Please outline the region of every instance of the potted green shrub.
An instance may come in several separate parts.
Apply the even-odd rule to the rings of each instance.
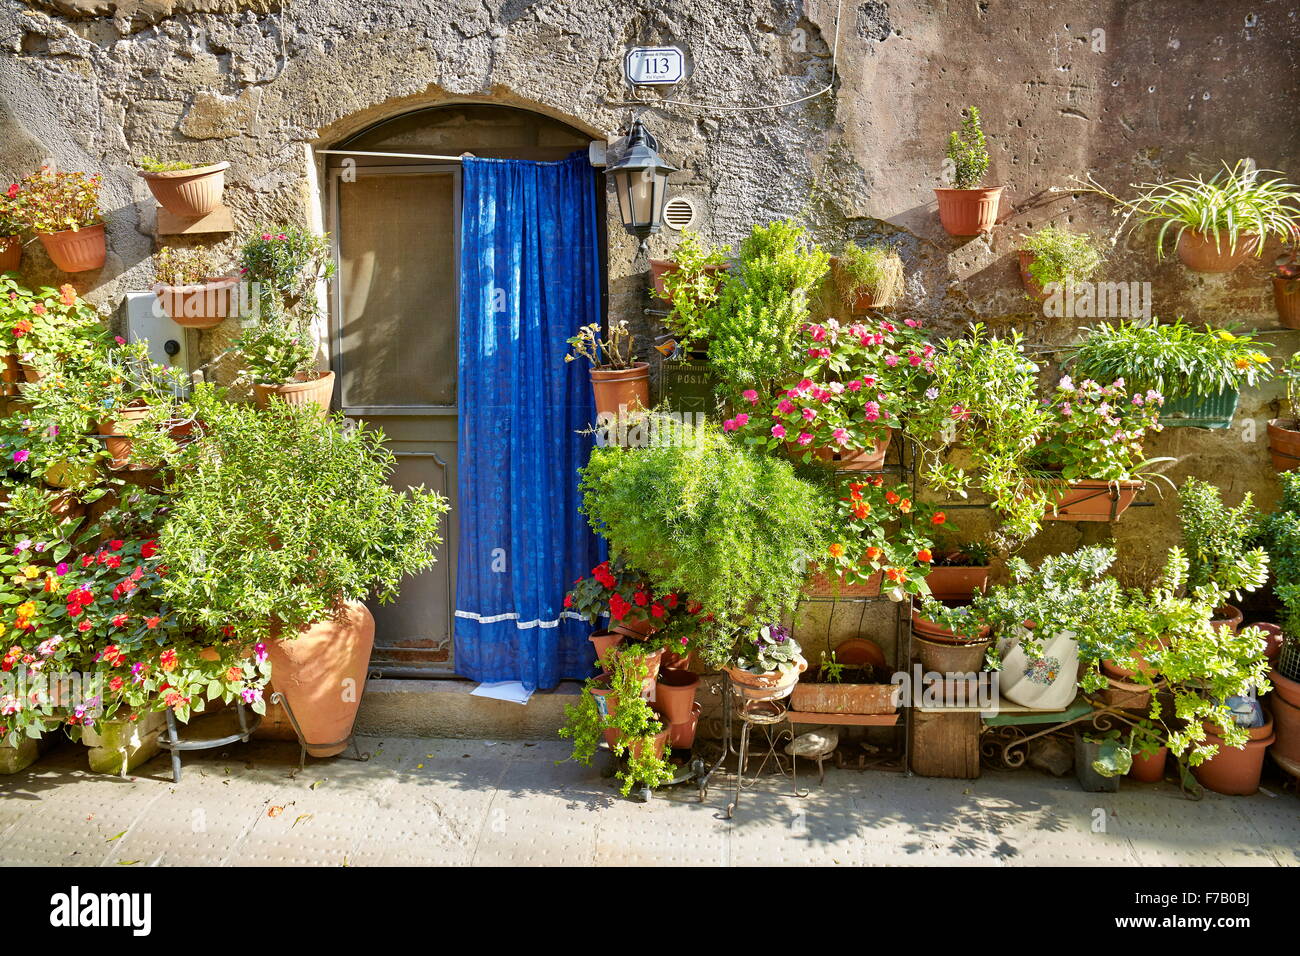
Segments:
[[[1300,229],[1300,187],[1272,178],[1260,178],[1267,170],[1258,170],[1242,159],[1230,167],[1223,161],[1223,169],[1207,179],[1201,175],[1136,186],[1139,194],[1132,200],[1124,200],[1089,181],[1091,190],[1107,197],[1123,211],[1125,220],[1135,216],[1137,225],[1158,223],[1157,258],[1164,257],[1166,235],[1173,235],[1180,260],[1191,269],[1202,272],[1229,272],[1246,259],[1261,254],[1264,241],[1271,237],[1284,241],[1292,240]]]
[[[18,270],[21,264],[22,252],[22,242],[21,233],[24,228],[19,205],[20,187],[16,182],[0,195],[0,274]]]
[[[1277,738],[1272,751],[1273,757],[1292,774],[1300,774],[1300,472],[1287,472],[1280,475],[1282,494],[1276,509],[1261,521],[1257,540],[1268,550],[1274,594],[1282,606],[1281,624],[1283,643],[1275,665],[1268,675],[1274,692],[1266,699],[1275,724]]]
[[[257,321],[248,322],[234,347],[243,357],[258,406],[265,407],[273,396],[285,403],[316,406],[322,416],[328,414],[335,380],[335,372],[318,370],[315,365],[315,345],[310,329],[319,312],[316,285],[334,274],[328,235],[318,235],[297,227],[280,227],[263,231],[246,241],[241,250],[240,278],[251,284],[257,302]]]
[[[35,233],[55,266],[62,271],[72,273],[95,270],[103,267],[106,257],[105,227],[99,205],[100,175],[87,176],[84,172],[56,172],[44,166],[24,179],[17,197],[17,210],[22,224]]]
[[[1077,521],[1115,521],[1130,506],[1149,478],[1169,480],[1154,470],[1174,458],[1146,458],[1144,444],[1149,433],[1158,432],[1162,396],[1152,389],[1144,393],[1128,388],[1123,378],[1105,386],[1088,378],[1076,384],[1070,376],[1061,377],[1051,400],[1044,405],[1048,423],[1031,456],[1039,475],[1049,481],[1050,504],[1046,519]]]
[[[717,300],[724,273],[730,268],[730,247],[715,248],[706,243],[697,232],[686,230],[668,260],[649,260],[655,295],[674,307],[663,322],[685,350],[700,347],[707,337],[707,326],[700,318]]]
[[[382,604],[395,598],[404,579],[432,566],[440,539],[437,526],[448,505],[442,495],[420,488],[397,492],[388,483],[395,459],[383,446],[383,434],[362,426],[344,430],[341,418],[323,419],[312,409],[274,403],[265,410],[221,401],[210,387],[200,386],[193,397],[203,436],[189,445],[175,472],[175,506],[157,541],[169,569],[162,591],[184,625],[222,634],[246,649],[263,645],[271,661],[274,687],[284,694],[314,755],[329,756],[342,751],[357,712],[373,642],[374,620],[362,600],[370,597]]]
[[[1076,378],[1089,378],[1099,381],[1123,381],[1128,388],[1137,391],[1156,390],[1164,399],[1160,422],[1166,426],[1228,428],[1234,416],[1241,389],[1267,380],[1272,374],[1269,358],[1250,334],[1208,327],[1200,331],[1184,323],[1180,316],[1175,322],[1142,324],[1128,322],[1104,323],[1091,328],[1083,342],[1076,346],[1065,360]]]
[[[220,205],[224,188],[225,171],[230,167],[228,162],[196,166],[184,161],[160,161],[148,155],[140,158],[137,175],[144,179],[154,197],[164,209],[182,218],[197,218],[207,215]]]
[[[237,305],[236,290],[240,281],[237,277],[219,275],[215,257],[208,250],[196,247],[186,248],[168,246],[155,254],[154,265],[157,282],[154,287],[159,304],[167,316],[182,327],[200,329],[214,328],[235,313]]]
[[[965,109],[961,130],[951,132],[948,143],[946,171],[951,177],[949,186],[935,189],[940,219],[945,230],[954,237],[968,237],[991,231],[996,224],[1002,187],[985,187],[980,185],[989,168],[989,159],[979,109],[973,106]]]
[[[647,362],[637,361],[634,351],[635,339],[624,320],[610,327],[608,338],[601,338],[601,326],[597,322],[582,327],[567,341],[572,351],[565,355],[566,363],[584,358],[590,365],[590,374],[597,415],[616,418],[622,413],[648,409],[650,404],[649,389],[649,366]]]
[[[581,475],[582,511],[594,529],[608,540],[611,553],[645,572],[657,593],[686,595],[704,609],[697,645],[704,662],[716,667],[730,663],[733,648],[741,635],[794,610],[807,576],[808,559],[827,553],[834,511],[832,495],[820,484],[797,476],[788,461],[751,451],[718,432],[715,425],[668,422],[663,423],[660,443],[629,449],[596,449]]]
[[[1287,385],[1286,402],[1290,417],[1271,419],[1267,426],[1271,459],[1275,470],[1282,472],[1290,471],[1300,466],[1300,353],[1293,353],[1282,370]]]
[[[850,314],[861,314],[874,309],[887,309],[894,304],[903,290],[904,278],[902,261],[896,250],[883,244],[862,245],[848,241],[837,256],[832,257],[829,280],[833,286],[839,300]]]
[[[1179,520],[1186,556],[1188,589],[1213,587],[1229,598],[1239,598],[1242,591],[1253,591],[1264,582],[1257,568],[1266,561],[1262,548],[1250,546],[1258,514],[1251,493],[1246,493],[1238,507],[1230,508],[1224,504],[1220,490],[1211,483],[1189,476],[1179,490]],[[1226,602],[1214,608],[1215,626],[1236,631],[1243,621],[1242,611]]]
[[[1065,290],[1068,284],[1088,281],[1100,267],[1104,258],[1097,241],[1092,236],[1052,226],[1045,226],[1023,240],[1018,252],[1020,273],[1028,295],[1039,301],[1044,301],[1056,290]]]

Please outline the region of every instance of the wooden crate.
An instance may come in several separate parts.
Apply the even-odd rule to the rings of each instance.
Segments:
[[[909,732],[909,751],[912,771],[920,776],[972,779],[980,776],[980,748],[981,718],[979,712],[944,712],[913,709]]]

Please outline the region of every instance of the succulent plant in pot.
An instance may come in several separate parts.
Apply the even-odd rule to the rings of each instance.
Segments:
[[[21,182],[16,207],[19,218],[27,228],[36,233],[54,265],[62,271],[72,273],[95,270],[104,267],[107,250],[103,218],[99,205],[101,177],[80,172],[57,172],[44,166]]]
[[[979,108],[972,106],[965,109],[960,131],[953,131],[949,136],[945,167],[945,180],[949,185],[935,190],[941,222],[945,230],[954,237],[967,237],[991,231],[996,224],[1002,187],[981,186],[990,164]]]

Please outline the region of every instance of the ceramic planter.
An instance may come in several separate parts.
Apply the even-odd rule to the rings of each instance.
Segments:
[[[20,269],[22,254],[22,244],[21,237],[16,235],[0,236],[0,273],[14,271]]]
[[[1274,298],[1280,325],[1287,328],[1300,329],[1300,278],[1285,278],[1281,276],[1274,276],[1272,280],[1274,292]]]
[[[1233,605],[1224,605],[1215,610],[1211,623],[1215,629],[1226,629],[1234,632],[1238,631],[1244,619],[1242,611]]]
[[[221,202],[223,193],[225,172],[231,164],[224,162],[216,164],[185,169],[161,172],[148,172],[141,170],[136,173],[146,182],[158,203],[174,215],[185,218],[199,218],[213,211]]]
[[[1217,244],[1214,236],[1187,228],[1180,236],[1177,245],[1178,256],[1187,267],[1197,272],[1220,273],[1232,271],[1242,262],[1254,254],[1259,245],[1259,235],[1240,235],[1236,245],[1232,246],[1226,235],[1220,236]]]
[[[979,641],[960,641],[953,632],[926,618],[913,606],[911,613],[912,645],[913,655],[921,664],[925,671],[946,674],[966,674],[983,670],[985,654],[992,641],[988,636],[988,628],[982,629]]]
[[[1146,484],[1141,481],[1129,480],[1113,482],[1092,479],[1069,482],[1067,488],[1061,491],[1055,502],[1054,506],[1050,505],[1044,516],[1046,520],[1109,522],[1117,519],[1134,501],[1138,493]]]
[[[816,683],[801,680],[792,690],[789,706],[792,711],[828,714],[881,715],[897,713],[895,698],[899,688],[892,684],[856,683]]]
[[[605,415],[617,418],[622,410],[648,409],[650,404],[649,389],[649,366],[647,362],[636,362],[628,369],[592,368],[590,373],[597,415]]]
[[[1275,731],[1275,741],[1269,752],[1275,762],[1290,774],[1300,776],[1300,684],[1281,677],[1274,670],[1269,679],[1274,683],[1275,691],[1266,700],[1267,708],[1273,719]],[[1282,696],[1280,680],[1288,685],[1289,696]]]
[[[48,234],[38,234],[38,238],[55,266],[63,272],[74,273],[96,270],[102,268],[106,260],[106,246],[105,227],[102,223],[75,230],[69,230]]]
[[[999,686],[1001,697],[1016,704],[1040,711],[1060,711],[1067,707],[1076,697],[1080,645],[1071,632],[1041,637],[1042,656],[1030,657],[1023,648],[1022,639],[1030,633],[1021,627],[1016,632],[998,639],[998,653],[1003,663]]]
[[[300,372],[295,383],[275,385],[254,384],[255,401],[259,407],[266,408],[273,396],[289,405],[300,406],[314,406],[318,408],[322,418],[328,416],[335,380],[335,373],[330,371],[312,373],[312,376]]]
[[[140,467],[131,463],[131,454],[133,446],[132,436],[139,427],[140,422],[150,413],[147,405],[133,405],[117,410],[113,419],[98,423],[97,430],[100,435],[105,436],[105,445],[111,459],[110,468],[117,469]]]
[[[163,311],[177,324],[183,327],[203,330],[216,327],[235,313],[239,280],[234,277],[209,278],[204,284],[174,286],[158,285],[153,287]]]
[[[1271,699],[1284,701],[1295,707],[1300,708],[1300,680],[1296,680],[1286,677],[1275,667],[1270,670],[1269,679],[1274,688]]]
[[[1163,780],[1169,751],[1167,747],[1161,747],[1148,757],[1137,753],[1133,754],[1131,768],[1127,776],[1137,781],[1148,783],[1155,783]]]
[[[690,719],[700,681],[698,676],[685,671],[660,669],[655,686],[655,708],[666,723],[672,725],[683,723]]]
[[[1282,628],[1277,624],[1266,622],[1255,622],[1251,626],[1260,629],[1265,634],[1265,657],[1271,664],[1275,664],[1281,651],[1284,640]]]
[[[1249,739],[1244,748],[1228,746],[1219,735],[1220,729],[1215,723],[1206,723],[1207,743],[1217,745],[1219,749],[1216,755],[1192,770],[1194,777],[1207,789],[1226,795],[1248,795],[1257,793],[1267,748],[1274,742],[1274,719],[1266,714],[1264,726],[1249,729]]]
[[[611,649],[619,645],[623,639],[623,635],[608,631],[597,631],[590,635],[588,639],[593,645],[597,656],[597,663],[603,666]]]
[[[1276,471],[1281,472],[1293,470],[1300,464],[1300,422],[1294,419],[1275,419],[1269,421],[1267,427],[1272,464]]]
[[[968,189],[938,188],[934,190],[938,204],[939,216],[944,229],[953,237],[969,237],[984,233],[991,232],[997,221],[1000,199],[1003,187]]]
[[[697,659],[697,653],[693,649],[684,654],[677,653],[669,649],[665,649],[661,661],[661,672],[670,671],[692,672]]]
[[[611,629],[618,633],[634,640],[644,640],[658,629],[655,623],[649,617],[635,622],[621,622]]]
[[[272,667],[272,688],[284,695],[303,735],[309,755],[320,757],[334,756],[343,751],[351,734],[365,685],[375,630],[374,618],[362,602],[346,601],[337,616],[301,630],[292,638],[278,638],[267,643],[267,651]]]
[[[932,595],[936,600],[968,601],[976,591],[983,591],[986,587],[991,570],[989,566],[936,565],[932,567],[926,579]]]

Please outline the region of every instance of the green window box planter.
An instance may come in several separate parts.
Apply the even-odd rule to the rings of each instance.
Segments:
[[[714,414],[717,409],[715,390],[716,378],[707,359],[688,358],[664,360],[661,364],[659,383],[658,405],[670,412]]]
[[[1194,427],[1212,429],[1226,429],[1231,426],[1239,401],[1240,393],[1239,389],[1228,389],[1211,396],[1190,396],[1167,400],[1160,414],[1160,422],[1167,427]]]

